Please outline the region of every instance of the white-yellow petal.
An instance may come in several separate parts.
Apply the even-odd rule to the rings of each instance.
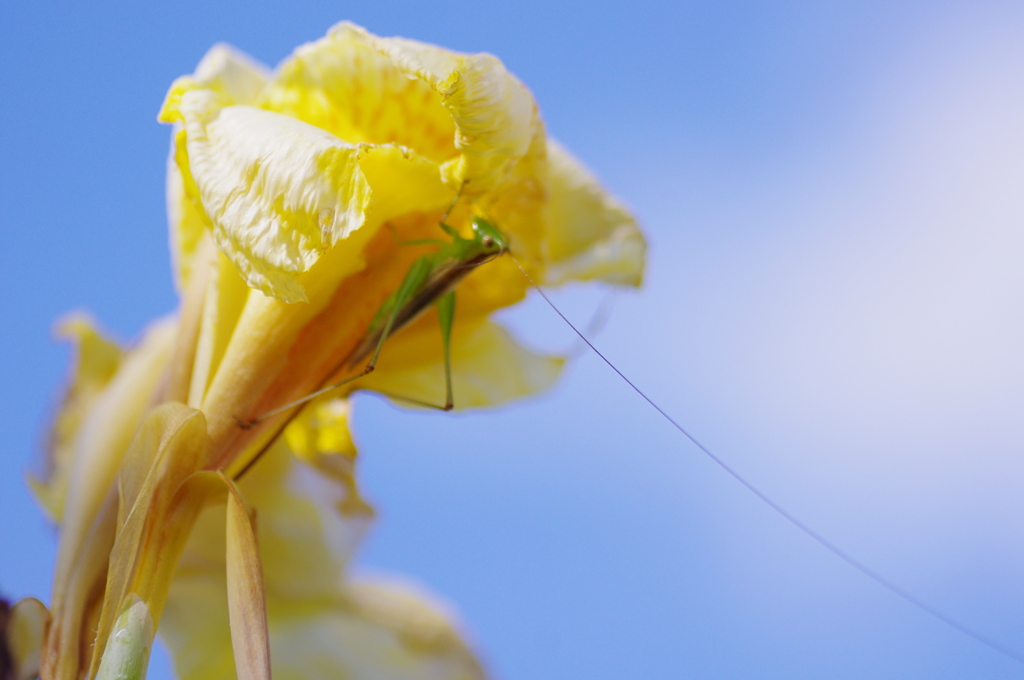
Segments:
[[[452,389],[455,409],[498,405],[546,390],[555,382],[564,364],[564,359],[540,354],[524,347],[502,326],[484,318],[457,320],[453,330],[451,351]],[[439,324],[429,317],[437,315],[428,311],[424,321],[411,326],[388,340],[380,357],[377,369],[361,381],[361,387],[396,398],[401,403],[402,398],[439,406],[445,403],[445,383],[442,346]]]
[[[426,595],[421,589],[393,579],[362,579],[343,589],[336,603],[324,603],[316,609],[305,609],[282,602],[273,607],[271,628],[274,677],[280,680],[304,680],[314,677],[362,680],[483,680],[486,672],[456,628],[456,619],[446,607]]]
[[[286,302],[305,301],[305,291],[295,276],[308,270],[329,247],[342,240],[364,224],[371,194],[358,162],[358,149],[324,131],[290,117],[246,106],[223,106],[213,91],[198,89],[182,93],[177,109],[185,124],[186,169],[182,167],[186,192],[192,183],[221,250],[230,258],[249,285]]]
[[[224,105],[255,103],[265,88],[271,74],[270,69],[234,47],[221,43],[211,48],[200,61],[192,77],[198,86],[215,91],[219,94]],[[179,291],[183,291],[187,283],[198,244],[208,225],[202,211],[186,194],[183,178],[175,160],[176,148],[173,135],[167,166],[166,194],[172,268]],[[174,135],[181,128],[179,123],[175,128]]]
[[[193,74],[193,78],[204,88],[215,90],[222,94],[226,105],[237,104],[256,104],[272,74],[270,69],[247,54],[226,43],[220,43],[213,46],[202,58]]]
[[[561,145],[548,138],[549,193],[545,239],[548,263],[545,271],[544,284],[557,285],[572,280],[600,280],[614,285],[639,286],[642,280],[646,249],[645,240],[633,216],[603,189],[591,173]]]
[[[452,615],[417,590],[387,582],[361,582],[351,586],[346,584],[347,563],[369,518],[344,511],[349,490],[332,476],[298,461],[280,441],[241,480],[238,487],[259,511],[259,540],[269,617],[272,670],[275,678],[396,678],[450,680],[483,677],[479,665],[456,630]],[[159,633],[170,647],[178,676],[183,680],[232,680],[235,676],[228,617],[223,507],[210,507],[203,513],[184,552],[163,615]],[[340,445],[337,429],[348,417],[343,402],[328,402],[303,428],[315,429],[316,421],[332,432],[296,434],[289,438],[325,455]]]

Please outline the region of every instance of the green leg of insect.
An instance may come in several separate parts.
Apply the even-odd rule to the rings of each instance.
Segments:
[[[306,396],[283,405],[248,420],[235,419],[240,428],[247,429],[275,415],[310,401],[373,372],[375,369],[384,344],[392,332],[396,319],[414,294],[421,289],[434,268],[434,262],[430,256],[423,256],[414,261],[407,272],[398,290],[386,300],[378,314],[387,317],[372,356],[361,372],[320,389]],[[453,408],[450,363],[450,349],[451,331],[454,319],[455,301],[454,290],[440,297],[435,303],[440,315],[445,369],[446,391],[446,403],[441,407],[409,399],[404,400],[448,411]]]
[[[454,319],[455,307],[455,291],[451,291],[439,299],[435,305],[439,313],[444,357],[445,384],[446,390],[446,399],[443,410],[448,411],[453,408],[453,401],[451,371],[451,333]]]

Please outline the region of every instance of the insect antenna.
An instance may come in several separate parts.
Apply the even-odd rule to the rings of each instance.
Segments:
[[[871,568],[822,535],[784,508],[735,470],[698,440],[621,371],[559,309],[515,257],[513,253],[509,252],[510,257],[530,284],[550,307],[595,354],[631,388],[679,432],[695,445],[701,452],[770,508],[825,549],[888,591],[954,629],[995,651],[1024,664],[1024,655],[994,640],[935,608]]]

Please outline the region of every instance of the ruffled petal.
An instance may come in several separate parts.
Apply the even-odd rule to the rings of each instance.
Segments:
[[[334,29],[341,32],[359,33],[378,51],[389,56],[404,74],[422,79],[441,95],[442,103],[449,111],[456,127],[455,145],[461,155],[445,164],[446,175],[453,184],[465,184],[468,195],[479,195],[491,190],[500,183],[511,169],[526,153],[540,123],[537,107],[530,92],[507,70],[499,59],[489,54],[461,55],[436,46],[400,38],[379,38],[349,24],[342,24]]]
[[[269,80],[270,69],[234,47],[222,43],[211,48],[199,63],[192,77],[198,86],[217,92],[225,105],[256,103]],[[182,176],[175,160],[175,146],[173,139],[167,165],[167,177],[166,192],[172,266],[179,292],[185,289],[199,242],[207,226],[203,213],[186,194]]]
[[[647,245],[634,218],[619,202],[607,194],[590,172],[562,146],[549,138],[548,149],[550,191],[547,206],[547,227],[545,241],[548,261],[543,282],[549,285],[558,285],[570,280],[600,280],[614,285],[639,286],[642,280]]]
[[[424,157],[440,163],[455,157],[458,153],[454,145],[455,123],[430,84],[418,78],[408,78],[388,56],[374,49],[363,30],[348,24],[339,24],[320,40],[301,46],[281,64],[261,103],[263,108],[291,116],[327,131],[350,143],[396,144],[411,148]]]
[[[549,388],[557,378],[564,364],[564,359],[536,353],[524,347],[502,326],[483,318],[460,320],[457,310],[451,350],[452,388],[455,407],[459,409],[497,405],[535,394]],[[436,314],[428,312],[423,319],[389,339],[381,354],[377,369],[361,381],[361,387],[395,398],[400,402],[404,399],[440,406],[445,403],[445,382],[441,336]]]
[[[184,132],[177,135],[177,165],[182,171],[185,190],[207,216],[220,250],[230,258],[250,286],[287,302],[306,301],[305,291],[295,275],[308,270],[327,249],[364,225],[371,193],[358,163],[358,149],[324,131],[289,117],[246,106],[225,106],[214,91],[197,88],[186,79],[180,79],[169,94],[162,116],[163,120],[184,121]]]
[[[325,38],[301,47],[283,65],[262,102],[264,107],[294,116],[329,131],[350,142],[399,143],[434,161],[444,161],[444,175],[449,186],[466,185],[466,196],[481,195],[495,188],[526,152],[540,122],[532,94],[490,54],[465,55],[408,39],[376,37],[345,21],[333,28]]]
[[[256,104],[271,77],[271,69],[240,50],[226,43],[220,43],[215,45],[206,53],[197,66],[193,77],[202,87],[216,91],[221,95],[226,105],[240,104],[245,105]]]

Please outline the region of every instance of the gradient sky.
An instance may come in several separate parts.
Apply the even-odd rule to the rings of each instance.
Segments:
[[[217,41],[228,41],[270,65],[345,18],[381,35],[403,35],[461,50],[494,52],[534,91],[550,129],[636,211],[651,239],[649,277],[641,293],[620,295],[598,343],[619,366],[716,453],[810,526],[929,604],[1024,655],[1024,160],[1024,7],[1018,2],[586,3],[259,3],[0,3],[0,311],[4,320],[0,340],[0,592],[12,598],[49,593],[55,535],[34,507],[22,479],[37,456],[68,362],[67,348],[51,340],[52,321],[69,310],[86,309],[126,341],[176,305],[167,259],[163,177],[169,131],[154,120],[167,86]],[[887,592],[812,542],[703,457],[592,356],[582,355],[553,393],[497,412],[447,415],[406,413],[368,396],[355,404],[364,488],[382,517],[360,558],[360,570],[403,574],[453,603],[499,678],[1020,678],[1024,665],[993,652]],[[565,351],[574,339],[551,312],[535,300],[506,315],[522,337],[541,347]],[[569,316],[585,324],[602,298],[601,292],[569,290],[557,296]],[[157,658],[151,678],[168,678],[165,657]]]

